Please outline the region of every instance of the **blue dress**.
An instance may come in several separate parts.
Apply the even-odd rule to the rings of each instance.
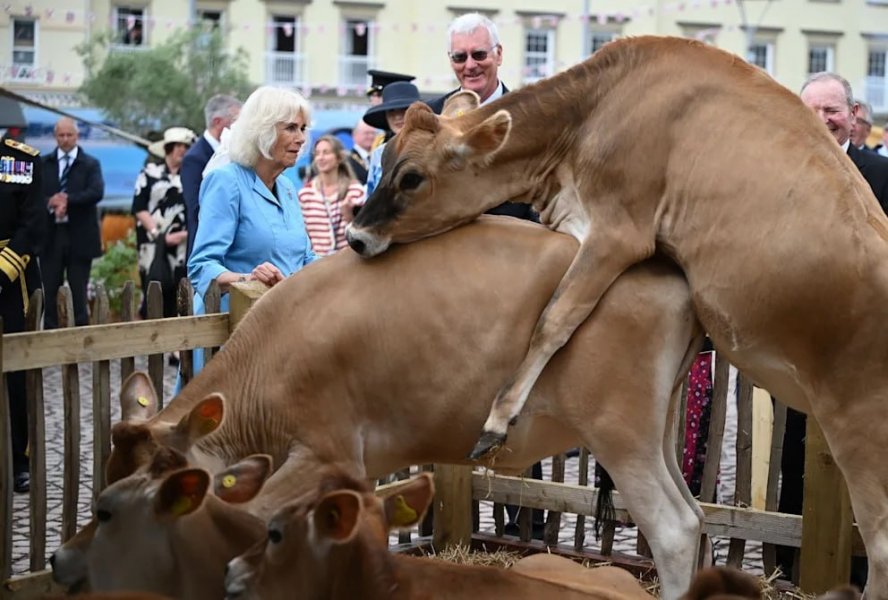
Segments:
[[[258,265],[267,261],[274,265],[287,277],[318,258],[312,250],[298,200],[296,188],[286,176],[279,176],[275,182],[275,194],[271,193],[253,169],[230,163],[208,173],[201,184],[199,198],[199,224],[192,253],[188,262],[188,276],[194,288],[194,315],[205,314],[204,296],[213,280],[226,271],[248,274]],[[194,366],[195,376],[203,365],[203,352],[195,349]],[[223,313],[229,310],[229,295],[225,293],[221,302]]]

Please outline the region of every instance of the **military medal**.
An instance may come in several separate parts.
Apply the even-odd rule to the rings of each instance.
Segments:
[[[17,160],[10,156],[2,156],[0,159],[0,182],[6,183],[29,184],[33,181],[33,162]]]

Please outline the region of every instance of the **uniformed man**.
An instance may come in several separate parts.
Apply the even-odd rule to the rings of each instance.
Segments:
[[[3,320],[3,334],[19,332],[25,330],[25,318],[28,308],[30,294],[42,284],[36,256],[43,241],[46,219],[42,198],[41,168],[37,150],[23,143],[6,137],[0,144],[0,316]],[[6,374],[10,418],[14,482],[14,492],[24,493],[30,490],[29,464],[27,455],[28,429],[24,371]]]

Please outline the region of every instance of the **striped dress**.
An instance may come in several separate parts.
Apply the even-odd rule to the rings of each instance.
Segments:
[[[345,231],[348,222],[344,217],[341,206],[359,207],[366,201],[366,196],[363,186],[355,180],[349,185],[344,198],[324,196],[319,179],[315,179],[299,191],[298,196],[307,231],[315,254],[322,256],[330,254],[346,246]]]

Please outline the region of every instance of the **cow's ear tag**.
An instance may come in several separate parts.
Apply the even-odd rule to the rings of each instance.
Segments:
[[[221,481],[222,487],[229,489],[233,487],[237,483],[237,479],[233,474],[228,474],[223,477]]]
[[[391,516],[391,521],[390,525],[394,527],[401,527],[410,526],[418,520],[418,515],[416,510],[409,506],[403,495],[399,494],[392,499],[393,503],[393,508]]]
[[[149,399],[145,396],[139,396],[137,400],[137,402],[140,406],[144,407],[148,407],[150,403]]]

